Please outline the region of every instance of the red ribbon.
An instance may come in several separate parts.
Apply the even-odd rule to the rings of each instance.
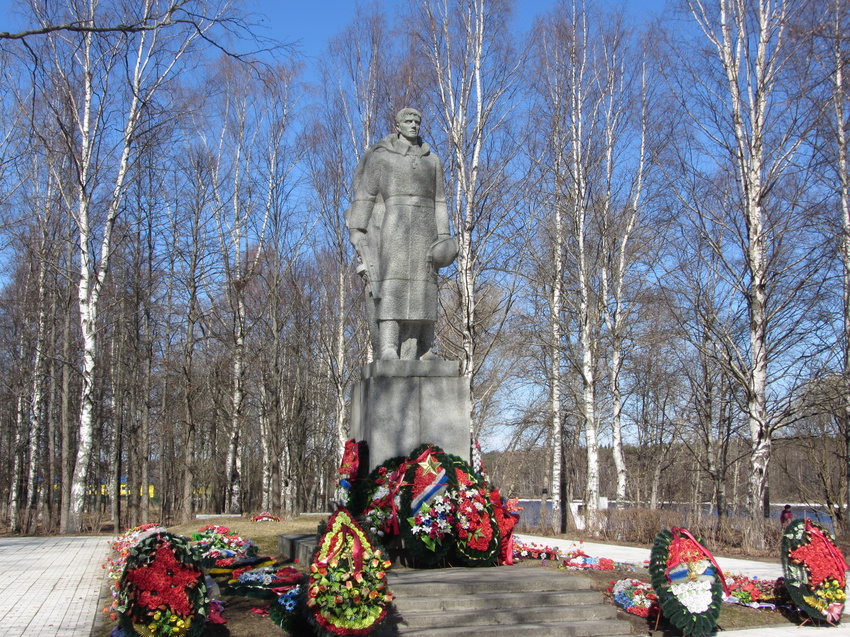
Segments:
[[[680,553],[681,549],[679,541],[681,535],[692,541],[697,547],[711,563],[714,567],[716,571],[716,577],[719,578],[726,596],[730,596],[730,591],[726,583],[724,574],[713,556],[687,529],[678,527],[671,528],[674,538],[670,548],[670,552],[671,560],[674,566],[678,565],[681,561]]]
[[[316,562],[323,566],[328,566],[331,560],[341,552],[343,546],[345,546],[347,538],[352,538],[352,555],[355,572],[362,572],[363,556],[364,552],[361,540],[355,531],[351,530],[346,524],[341,529],[341,541],[335,543],[329,551],[324,560]]]

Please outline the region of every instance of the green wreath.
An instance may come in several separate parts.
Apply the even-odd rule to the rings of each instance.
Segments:
[[[118,587],[118,599],[119,623],[127,635],[138,635],[142,637],[157,637],[161,635],[176,637],[198,637],[203,632],[209,608],[209,600],[203,572],[186,538],[162,531],[145,538],[130,550]]]
[[[781,556],[786,588],[792,600],[798,608],[815,620],[835,625],[840,623],[846,600],[845,590],[847,565],[839,549],[835,546],[834,537],[824,526],[806,519],[796,519],[789,524],[783,532],[781,544]]]
[[[385,559],[380,549],[376,549],[348,511],[339,507],[328,521],[327,530],[320,541],[311,563],[306,595],[307,618],[317,635],[366,635],[375,630],[385,618],[392,595],[387,585],[386,571],[391,567],[391,562]]]
[[[404,485],[401,491],[399,519],[403,542],[417,564],[425,567],[434,566],[447,558],[453,547],[455,541],[453,525],[455,520],[454,507],[450,494],[457,484],[456,476],[453,470],[454,460],[439,447],[434,445],[421,445],[409,455],[414,460],[405,474]],[[428,457],[421,463],[414,462],[429,450]],[[432,495],[428,496],[428,491],[437,491]],[[429,533],[429,529],[434,529],[434,534]]]
[[[713,631],[719,617],[723,594],[723,575],[716,566],[709,566],[694,578],[693,569],[688,565],[697,561],[684,559],[668,566],[671,556],[671,548],[681,551],[678,544],[684,534],[689,545],[684,551],[690,550],[690,558],[701,552],[699,564],[708,561],[714,565],[713,556],[687,530],[674,528],[673,531],[664,529],[656,536],[651,553],[649,569],[653,588],[657,596],[661,612],[668,620],[686,636],[695,636],[706,635]],[[683,568],[688,570],[687,579],[674,583],[670,576],[679,577]],[[681,590],[686,587],[693,587],[698,590]],[[696,613],[695,608],[705,608]]]
[[[390,459],[374,468],[364,482],[362,496],[358,496],[358,502],[363,502],[362,507],[355,516],[351,511],[352,516],[360,520],[364,530],[373,541],[386,546],[393,537],[400,533],[401,529],[397,509],[394,513],[386,508],[388,494],[380,490],[389,487],[388,482],[391,475],[403,464],[410,460],[406,455]],[[395,508],[395,502],[400,502],[403,487],[399,486],[389,509]],[[383,500],[383,506],[378,505]]]
[[[462,562],[469,566],[494,566],[498,557],[500,541],[500,533],[487,485],[478,478],[469,464],[456,456],[447,455],[454,463],[453,467],[457,486],[451,491],[456,505],[455,522],[455,555]]]
[[[362,519],[370,508],[376,495],[386,479],[391,474],[408,458],[404,456],[400,456],[389,459],[377,466],[370,472],[365,480],[357,481],[352,487],[349,498],[351,506],[349,510],[355,518]],[[365,530],[382,542],[386,542],[390,538],[379,535],[376,528],[373,532],[367,520],[363,524]]]

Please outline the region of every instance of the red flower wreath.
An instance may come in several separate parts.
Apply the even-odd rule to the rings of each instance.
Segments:
[[[340,479],[350,481],[356,476],[359,466],[359,446],[355,439],[350,439],[345,442],[343,457],[338,472]]]
[[[807,528],[809,542],[789,552],[788,555],[795,563],[804,564],[810,575],[809,582],[810,586],[818,587],[829,577],[836,579],[840,587],[844,588],[846,584],[844,572],[836,568],[837,561],[835,556],[836,552],[833,546],[822,533],[811,532],[811,528]]]
[[[164,605],[182,616],[186,616],[193,612],[185,588],[195,585],[202,574],[188,567],[177,560],[170,546],[162,545],[157,549],[155,557],[151,563],[132,570],[126,576],[126,580],[137,586],[137,602],[149,609],[154,610]]]

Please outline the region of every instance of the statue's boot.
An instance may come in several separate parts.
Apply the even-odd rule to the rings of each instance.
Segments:
[[[399,336],[399,357],[403,360],[415,360],[419,358],[419,349],[420,327],[419,322],[405,321],[399,323],[400,327]]]
[[[399,325],[398,321],[386,320],[378,322],[380,334],[380,342],[381,346],[380,353],[380,360],[399,360],[398,348],[399,338]]]
[[[417,358],[420,360],[440,360],[433,348],[435,339],[435,324],[432,322],[421,322],[419,329]]]

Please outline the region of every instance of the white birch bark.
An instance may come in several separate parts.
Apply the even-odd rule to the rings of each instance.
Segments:
[[[11,441],[11,447],[13,454],[13,461],[9,499],[9,527],[17,531],[20,529],[21,494],[20,485],[23,468],[22,458],[24,449],[23,433],[26,407],[24,397],[20,394],[17,399],[17,407],[15,412],[14,435]]]
[[[39,250],[39,270],[37,288],[37,304],[38,309],[37,330],[33,367],[32,390],[29,403],[29,410],[30,433],[27,454],[27,478],[26,485],[28,516],[28,532],[35,532],[36,515],[39,503],[38,478],[46,475],[45,468],[41,462],[41,441],[44,428],[44,387],[46,379],[45,360],[46,337],[48,332],[47,319],[48,306],[47,299],[47,273],[49,265],[46,252],[48,248],[47,223],[43,219]],[[46,480],[42,480],[42,484],[47,484]]]
[[[240,290],[237,294],[236,304],[237,310],[235,340],[233,354],[232,374],[231,417],[226,464],[226,473],[228,480],[228,490],[227,513],[234,514],[242,513],[242,457],[240,444],[243,406],[244,402],[244,376],[243,372],[245,351],[245,303],[243,295]]]
[[[843,347],[842,355],[844,407],[844,427],[850,426],[850,165],[848,161],[848,142],[845,124],[847,120],[847,92],[844,84],[845,56],[842,47],[841,26],[842,4],[839,0],[833,4],[833,62],[834,66],[832,94],[833,115],[833,126],[836,137],[836,170],[838,181],[842,234],[840,246],[842,273]],[[845,477],[850,485],[850,454],[846,454],[847,464],[845,468]],[[845,429],[845,448],[850,452],[850,433]],[[847,511],[850,512],[850,486],[846,490],[846,499]]]
[[[564,224],[561,206],[562,197],[556,193],[554,207],[552,261],[552,285],[549,298],[550,306],[550,400],[549,411],[550,427],[552,432],[551,489],[553,504],[553,517],[560,520],[561,514],[561,489],[564,451],[563,430],[561,422],[562,345],[563,271],[563,240]],[[565,528],[560,528],[560,532],[566,532]],[[560,164],[559,158],[555,164]]]
[[[571,181],[567,189],[572,193],[570,204],[571,238],[575,245],[574,250],[578,295],[577,317],[579,329],[578,340],[579,359],[578,363],[582,387],[579,409],[586,444],[585,508],[587,529],[595,530],[598,523],[598,503],[600,492],[598,425],[596,414],[595,378],[597,364],[595,335],[596,305],[590,271],[592,264],[587,243],[590,219],[587,166],[585,143],[585,121],[593,121],[594,112],[586,112],[588,60],[588,36],[587,13],[582,3],[573,3],[572,8],[572,23],[576,29],[570,52],[569,69],[571,86],[567,137]]]
[[[261,506],[263,512],[271,511],[273,483],[272,481],[273,467],[273,456],[271,424],[268,409],[268,398],[266,388],[264,383],[260,383],[259,391],[260,395],[259,422],[261,430],[262,485]]]
[[[644,184],[644,173],[646,161],[646,129],[648,125],[647,82],[645,66],[641,76],[641,106],[638,126],[640,142],[631,194],[622,218],[612,218],[614,173],[615,164],[614,155],[618,145],[617,132],[625,115],[622,110],[627,106],[622,84],[626,79],[623,61],[614,54],[608,60],[612,83],[616,83],[619,89],[610,96],[606,116],[605,134],[606,162],[605,174],[606,196],[603,205],[603,214],[605,218],[603,239],[605,259],[601,274],[602,293],[606,303],[605,322],[611,341],[611,348],[609,368],[612,406],[612,426],[613,442],[612,451],[616,474],[616,497],[619,503],[627,498],[627,473],[622,440],[622,403],[621,376],[623,361],[623,346],[626,317],[624,313],[624,289],[629,261],[630,242],[638,220],[638,215]]]

